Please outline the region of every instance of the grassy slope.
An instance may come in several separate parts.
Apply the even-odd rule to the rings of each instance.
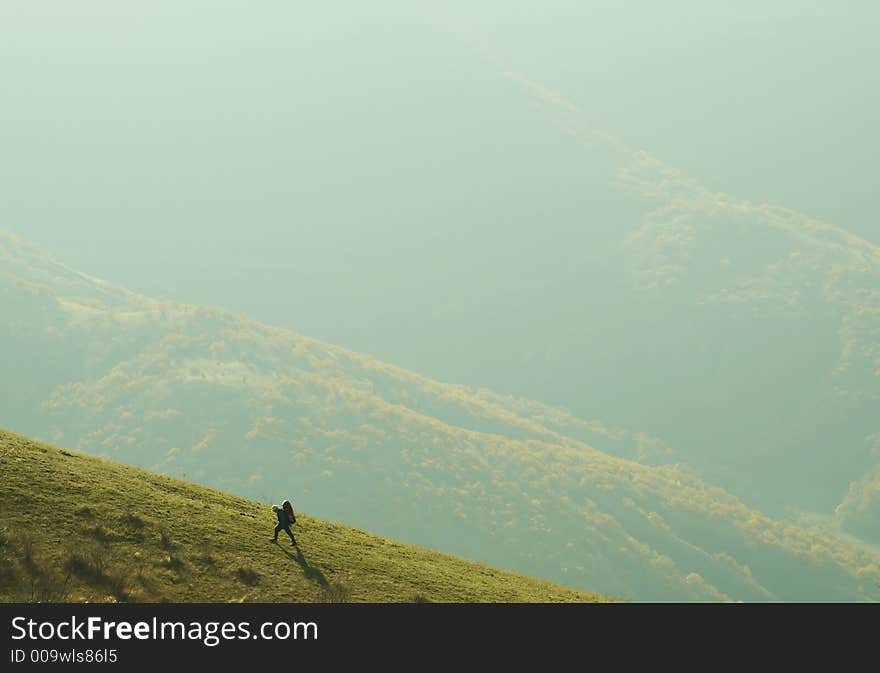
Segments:
[[[0,430],[0,601],[189,601],[327,602],[342,601],[391,602],[406,601],[514,602],[605,601],[603,597],[425,549],[374,536],[352,528],[299,514],[295,529],[300,549],[293,548],[282,532],[279,546],[269,543],[275,516],[267,505],[128,466],[52,447]]]

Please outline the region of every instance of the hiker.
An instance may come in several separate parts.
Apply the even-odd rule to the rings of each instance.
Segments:
[[[275,526],[273,543],[277,543],[278,539],[278,535],[281,530],[286,531],[295,547],[297,543],[290,527],[293,524],[297,522],[291,504],[289,500],[285,500],[280,508],[274,505],[271,507],[278,519],[278,524]]]

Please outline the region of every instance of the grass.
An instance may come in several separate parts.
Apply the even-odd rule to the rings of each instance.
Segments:
[[[270,506],[129,466],[60,449],[0,430],[0,602],[443,602],[594,602],[608,599],[527,576],[377,536],[333,522],[317,519],[298,512],[294,530],[300,547],[293,547],[283,533],[277,545],[270,542],[276,520]]]

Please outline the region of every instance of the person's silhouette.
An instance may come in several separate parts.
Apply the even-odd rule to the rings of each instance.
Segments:
[[[278,519],[278,523],[275,527],[272,542],[277,543],[278,539],[278,535],[281,530],[286,531],[290,538],[293,545],[297,546],[296,540],[292,532],[291,527],[297,521],[293,511],[292,506],[289,500],[285,500],[280,508],[273,505],[272,509],[275,513]]]

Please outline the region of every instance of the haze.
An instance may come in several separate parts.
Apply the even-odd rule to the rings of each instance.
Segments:
[[[512,233],[548,218],[570,222],[578,230],[563,248],[589,241],[589,203],[578,197],[577,148],[547,129],[484,53],[491,51],[510,69],[561,92],[584,109],[599,127],[721,189],[753,201],[783,204],[879,241],[874,216],[880,92],[871,83],[878,69],[878,7],[874,2],[693,2],[454,2],[322,3],[317,7],[272,2],[255,7],[236,2],[37,2],[0,7],[0,74],[2,78],[0,187],[4,225],[38,243],[75,268],[148,293],[227,307],[444,378],[442,348],[413,316],[414,305],[439,305],[462,288],[505,270],[502,260],[522,253]],[[413,352],[405,344],[426,338],[433,349]]]
[[[268,501],[295,492],[304,512],[617,596],[659,598],[858,600],[876,595],[880,512],[880,233],[875,216],[880,8],[873,2],[499,2],[331,2],[308,8],[280,2],[37,2],[0,6],[0,335],[0,427]],[[94,278],[142,293],[140,298]]]

